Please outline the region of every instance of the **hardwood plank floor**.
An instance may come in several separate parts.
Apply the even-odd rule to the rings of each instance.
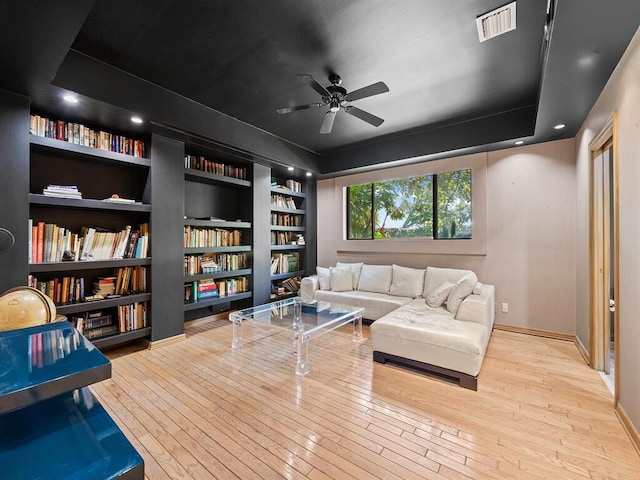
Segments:
[[[185,324],[186,340],[150,350],[134,345],[107,352],[113,363],[113,377],[91,388],[144,458],[147,479],[410,479],[499,479],[503,480],[576,479],[640,479],[640,459],[613,411],[613,398],[596,372],[586,366],[573,343],[501,331],[494,331],[479,379],[477,392],[390,365],[374,364],[366,325],[364,343],[352,343],[350,328],[341,329],[311,341],[309,353],[311,372],[305,379],[294,376],[294,345],[289,334],[243,324],[244,349],[231,350],[232,325],[226,318],[212,317]]]

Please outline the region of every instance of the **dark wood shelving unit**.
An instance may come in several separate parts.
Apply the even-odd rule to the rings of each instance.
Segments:
[[[102,348],[110,347],[134,340],[147,337],[151,334],[151,326],[142,328],[109,336],[107,336],[91,340],[94,345],[98,348],[104,349]]]
[[[295,250],[299,251],[305,249],[306,245],[271,245],[271,250],[276,251],[282,251]]]
[[[307,228],[303,227],[293,226],[289,226],[271,225],[271,230],[274,231],[286,231],[301,232],[305,232]]]
[[[274,193],[289,196],[301,198],[305,198],[306,196],[304,192],[297,192],[290,190],[276,187],[272,187],[271,189],[271,193]]]
[[[77,302],[56,306],[56,312],[63,315],[67,315],[81,312],[104,309],[138,302],[142,302],[151,300],[151,293],[139,293],[119,297],[103,299],[101,300]]]
[[[211,278],[216,279],[232,278],[234,277],[252,275],[252,269],[238,269],[240,270],[224,271],[220,271],[212,273],[206,273],[194,275],[185,275],[184,278],[185,282],[194,281]]]
[[[242,221],[223,221],[213,220],[191,219],[185,219],[184,226],[194,226],[212,228],[223,228],[246,229],[250,229],[252,225],[250,222]]]
[[[227,176],[214,174],[195,169],[185,168],[184,176],[186,180],[205,183],[224,185],[232,185],[242,187],[251,187],[252,183],[250,181]]]
[[[92,199],[81,199],[58,197],[48,196],[43,194],[29,193],[29,204],[34,205],[95,210],[105,210],[127,212],[151,213],[151,205],[139,203],[128,203],[110,202],[102,200]]]
[[[110,260],[80,261],[55,262],[39,263],[33,263],[29,264],[29,273],[56,272],[91,270],[124,267],[142,265],[151,265],[151,258],[147,257],[145,258],[137,258]]]
[[[240,246],[214,247],[188,247],[184,248],[184,253],[187,254],[212,253],[223,253],[246,252],[251,252],[251,245],[242,245]]]

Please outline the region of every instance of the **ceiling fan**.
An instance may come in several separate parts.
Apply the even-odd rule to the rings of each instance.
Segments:
[[[336,114],[341,108],[346,112],[376,127],[380,126],[384,121],[383,119],[346,103],[383,93],[390,91],[385,82],[378,82],[351,92],[347,93],[346,89],[340,86],[342,80],[340,76],[332,73],[329,77],[331,85],[325,88],[312,75],[302,74],[297,77],[322,96],[322,102],[296,106],[280,108],[275,111],[280,114],[289,113],[295,111],[313,108],[318,108],[329,105],[330,109],[325,115],[320,131],[321,134],[327,134],[331,132]]]

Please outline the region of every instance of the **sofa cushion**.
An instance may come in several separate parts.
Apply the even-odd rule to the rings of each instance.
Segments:
[[[475,376],[479,373],[489,340],[490,333],[484,325],[456,320],[446,309],[429,307],[422,299],[415,299],[373,323],[370,328],[372,346],[373,350],[445,368]]]
[[[416,269],[392,264],[392,282],[388,292],[392,295],[395,295],[414,298],[420,296],[423,291],[424,285],[425,269]]]
[[[337,292],[348,291],[352,291],[352,272],[349,268],[344,268],[330,267],[330,282],[331,290]]]
[[[456,284],[464,275],[471,272],[471,270],[454,269],[450,268],[427,267],[426,271],[423,297],[427,298],[431,292],[444,283],[449,282]]]
[[[327,267],[323,267],[317,266],[316,268],[317,278],[318,276],[319,288],[322,290],[331,290],[330,275],[330,269]]]
[[[359,291],[348,291],[340,292],[315,290],[314,299],[318,301],[325,301],[334,304],[341,304],[365,308],[364,318],[371,320],[376,320],[393,311],[404,304],[408,303],[412,298],[406,297],[392,296],[387,294]]]
[[[427,304],[432,307],[441,307],[445,302],[449,296],[450,292],[455,286],[455,284],[451,282],[444,282],[444,283],[432,291],[426,299]]]
[[[447,299],[446,305],[447,309],[454,314],[457,312],[461,303],[467,296],[472,294],[474,288],[477,282],[477,277],[474,272],[469,272],[462,277],[451,290]]]
[[[352,290],[356,290],[357,288],[363,262],[353,263],[349,263],[337,262],[336,265],[337,268],[349,268],[352,272],[353,277],[352,278]]]
[[[381,293],[389,293],[389,289],[392,281],[392,265],[370,265],[364,264],[362,267],[357,287],[357,290],[362,291]]]

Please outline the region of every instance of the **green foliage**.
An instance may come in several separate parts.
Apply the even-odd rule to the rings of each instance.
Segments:
[[[349,214],[348,225],[349,239],[371,239],[372,222],[375,222],[374,238],[433,238],[433,229],[434,175],[426,175],[348,187]],[[437,184],[438,238],[471,237],[471,170],[462,170],[437,175]],[[374,194],[372,203],[372,188]],[[401,221],[401,227],[396,225]],[[388,222],[394,225],[389,227]]]

